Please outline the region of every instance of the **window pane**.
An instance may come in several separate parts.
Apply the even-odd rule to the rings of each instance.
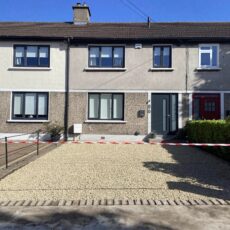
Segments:
[[[35,46],[28,46],[27,49],[27,56],[26,54],[27,58],[27,66],[36,66],[38,65],[38,61],[37,52],[38,48]]]
[[[48,47],[40,47],[39,52],[39,63],[40,61],[39,65],[42,66],[48,67],[49,65],[49,51]]]
[[[113,118],[116,119],[123,119],[123,95],[118,95],[114,94],[113,99]]]
[[[47,95],[45,94],[39,94],[38,97],[38,115],[41,116],[47,116],[47,101],[48,101],[47,99]]]
[[[217,46],[213,46],[212,49],[212,66],[215,67],[217,66],[218,50]]]
[[[24,59],[25,61],[24,56],[24,47],[16,47],[15,50],[15,65],[22,66],[24,65]]]
[[[211,64],[210,57],[210,53],[201,53],[201,66],[210,66]]]
[[[170,47],[164,47],[163,50],[163,67],[169,68],[170,66]]]
[[[18,117],[22,117],[22,110],[23,100],[23,96],[18,94],[15,94],[14,97],[14,106],[13,113],[14,111],[14,116]]]
[[[33,93],[26,93],[25,96],[25,115],[29,118],[33,118],[35,116],[36,112],[35,106],[36,104],[36,95]]]
[[[99,56],[99,48],[90,48],[90,52],[89,65],[92,66],[99,66],[100,59]]]
[[[161,67],[161,48],[159,47],[155,47],[154,50],[154,67]]]
[[[104,67],[112,67],[113,63],[112,62],[112,47],[102,47],[101,50],[101,66]]]
[[[114,48],[114,66],[117,67],[123,67],[123,48]]]
[[[100,116],[101,119],[111,119],[111,115],[112,99],[112,95],[110,94],[101,94],[101,101]]]
[[[89,118],[93,119],[97,119],[99,114],[99,95],[97,94],[93,94],[89,95]]]

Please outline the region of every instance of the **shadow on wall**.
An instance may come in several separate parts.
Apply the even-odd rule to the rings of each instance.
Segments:
[[[220,70],[198,71],[196,69],[192,70],[195,72],[189,74],[193,74],[194,76],[193,82],[191,82],[190,89],[191,90],[211,90],[215,91],[222,90],[229,90],[230,86],[230,82],[229,78],[230,72],[229,66],[230,60],[230,49],[229,45],[228,48],[221,46],[223,47],[220,46],[219,54],[220,66]]]
[[[167,184],[169,189],[174,190],[178,190],[195,194],[200,195],[206,196],[212,198],[226,199],[230,199],[230,164],[216,157],[206,153],[198,149],[189,147],[177,146],[162,146],[165,148],[175,161],[175,163],[155,162],[144,162],[143,165],[150,170],[160,172],[174,176],[177,178],[175,181],[168,181]]]
[[[96,212],[94,213],[90,211],[91,214],[86,214],[82,213],[78,210],[74,211],[69,211],[58,209],[47,210],[41,209],[39,212],[33,215],[33,211],[28,215],[22,214],[24,215],[15,215],[5,212],[0,211],[0,222],[2,227],[23,227],[45,229],[80,229],[84,228],[91,229],[120,229],[129,230],[127,229],[137,230],[141,229],[143,230],[156,229],[167,230],[171,230],[172,228],[165,226],[149,222],[141,221],[143,220],[138,221],[130,216],[132,215],[130,211],[117,210],[117,213],[110,211]],[[129,223],[129,218],[131,220]]]

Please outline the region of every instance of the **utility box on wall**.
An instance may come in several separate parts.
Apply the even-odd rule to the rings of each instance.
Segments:
[[[73,127],[73,133],[76,134],[81,134],[82,132],[82,124],[74,124]]]

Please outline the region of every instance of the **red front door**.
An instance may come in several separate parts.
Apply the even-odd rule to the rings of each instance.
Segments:
[[[215,119],[216,120],[220,119],[220,95],[218,94],[195,94],[193,96],[193,118],[198,120],[201,119],[211,120]]]

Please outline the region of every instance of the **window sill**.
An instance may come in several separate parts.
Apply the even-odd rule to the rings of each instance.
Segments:
[[[123,124],[127,123],[127,121],[119,120],[86,120],[85,123],[98,123],[113,124]]]
[[[154,71],[158,72],[163,71],[167,72],[171,72],[174,71],[174,68],[150,68],[150,72],[156,72]]]
[[[195,69],[197,71],[219,71],[223,69],[221,68],[217,68],[219,67],[213,68],[204,68],[200,67]]]
[[[38,71],[36,70],[41,71],[49,71],[53,69],[49,67],[11,67],[7,69],[10,71],[15,71],[13,70],[18,71],[19,69],[19,71],[21,70],[25,71],[23,70],[28,71]]]
[[[98,72],[103,71],[111,71],[112,73],[112,71],[116,72],[120,72],[128,70],[125,68],[98,68],[88,67],[83,70],[88,72],[91,71],[100,71]]]
[[[47,120],[15,120],[9,119],[11,120],[7,120],[7,123],[48,123],[51,121]]]

